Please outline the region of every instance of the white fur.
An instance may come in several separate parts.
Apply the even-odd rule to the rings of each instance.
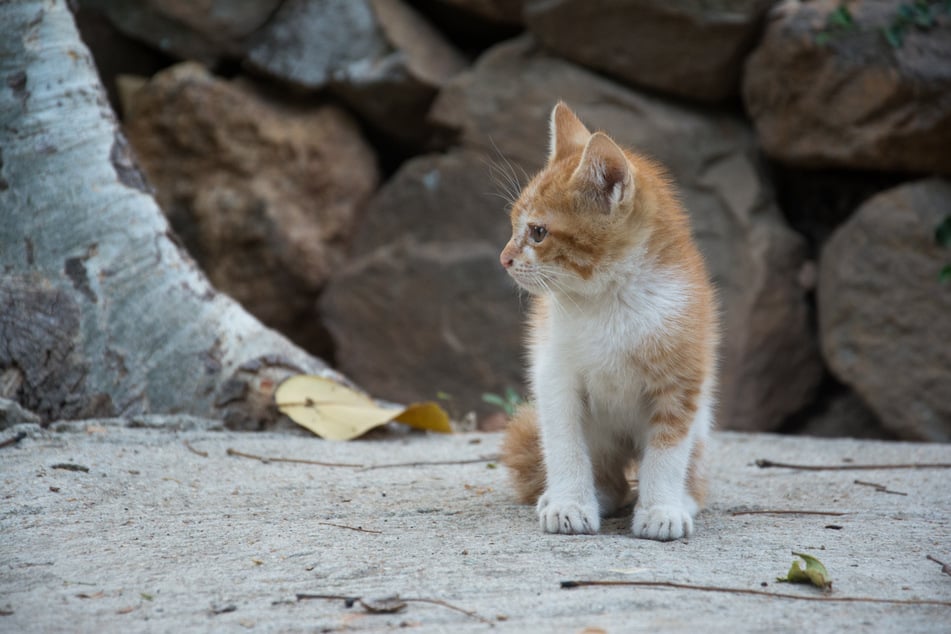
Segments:
[[[712,420],[713,394],[712,378],[701,390],[701,401],[689,435],[679,444],[663,451],[649,446],[648,404],[644,395],[644,381],[630,362],[630,353],[663,333],[683,312],[690,290],[686,275],[653,267],[641,250],[635,249],[627,261],[612,267],[612,276],[584,281],[585,296],[556,292],[548,294],[551,303],[547,320],[532,349],[532,371],[548,486],[537,507],[541,528],[550,533],[594,533],[599,529],[600,515],[613,511],[620,501],[596,490],[592,465],[594,460],[620,469],[629,459],[640,458],[638,499],[632,525],[634,536],[660,540],[676,539],[690,534],[697,506],[684,487],[693,444],[707,435]],[[572,288],[571,280],[558,280],[556,288]],[[533,267],[532,258],[525,258],[528,271]]]

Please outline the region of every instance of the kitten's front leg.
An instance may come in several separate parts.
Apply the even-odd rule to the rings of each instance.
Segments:
[[[580,395],[572,377],[566,376],[556,367],[541,367],[536,377],[538,400],[537,407],[547,479],[545,492],[538,501],[537,511],[541,528],[548,533],[578,534],[594,534],[600,529],[600,518],[591,461],[582,430],[583,407]]]
[[[711,399],[702,397],[695,407],[659,407],[651,421],[647,445],[638,470],[639,483],[638,497],[632,523],[632,531],[636,537],[665,541],[687,537],[693,532],[693,517],[699,506],[687,491],[688,472],[691,467],[691,460],[698,456],[693,451],[695,444],[702,443],[711,424],[712,404]]]

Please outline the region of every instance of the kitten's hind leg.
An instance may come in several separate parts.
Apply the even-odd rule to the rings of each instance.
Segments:
[[[618,468],[608,473],[596,474],[596,487],[599,512],[602,517],[609,517],[631,501],[632,497],[631,487],[626,478],[623,468]]]
[[[693,532],[693,517],[702,503],[701,493],[703,478],[699,459],[702,454],[702,444],[710,425],[712,404],[710,399],[701,396],[695,406],[688,402],[678,407],[672,407],[664,403],[659,404],[651,420],[647,444],[639,468],[639,491],[632,524],[632,531],[636,537],[665,541],[688,537]]]
[[[617,442],[611,441],[611,446],[598,448],[594,441],[590,441],[592,446],[592,459],[599,512],[602,517],[609,517],[633,499],[631,486],[627,479],[626,469],[632,460],[633,448],[619,447]]]

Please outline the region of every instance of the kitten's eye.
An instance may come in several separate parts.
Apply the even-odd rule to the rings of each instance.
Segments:
[[[548,233],[547,229],[543,226],[537,225],[530,225],[529,227],[531,240],[536,244],[540,243],[544,240]]]

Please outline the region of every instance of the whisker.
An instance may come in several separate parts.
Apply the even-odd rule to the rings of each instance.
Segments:
[[[482,195],[495,197],[501,199],[507,203],[506,212],[508,211],[508,207],[514,204],[515,200],[510,198],[506,193],[494,192],[482,192]]]
[[[509,194],[516,197],[521,187],[519,182],[513,176],[513,174],[505,170],[502,165],[491,160],[487,157],[484,157],[480,160],[489,168],[490,175],[498,186],[504,190]]]
[[[562,296],[566,297],[577,310],[581,310],[580,305],[576,302],[569,289],[558,279],[554,269],[542,266],[538,268],[538,273],[541,279],[545,281],[546,288],[554,287]]]
[[[515,192],[520,192],[524,183],[530,179],[524,169],[519,164],[518,169],[522,175],[520,179],[515,166],[501,151],[490,135],[489,140],[493,148],[499,159],[503,162],[507,169],[507,173],[503,172],[504,175],[508,177],[508,181]]]
[[[518,192],[512,190],[508,187],[495,176],[491,175],[494,182],[500,191],[492,192],[484,192],[484,194],[496,197],[501,199],[506,203],[502,210],[505,214],[510,214],[511,208],[518,199]]]

